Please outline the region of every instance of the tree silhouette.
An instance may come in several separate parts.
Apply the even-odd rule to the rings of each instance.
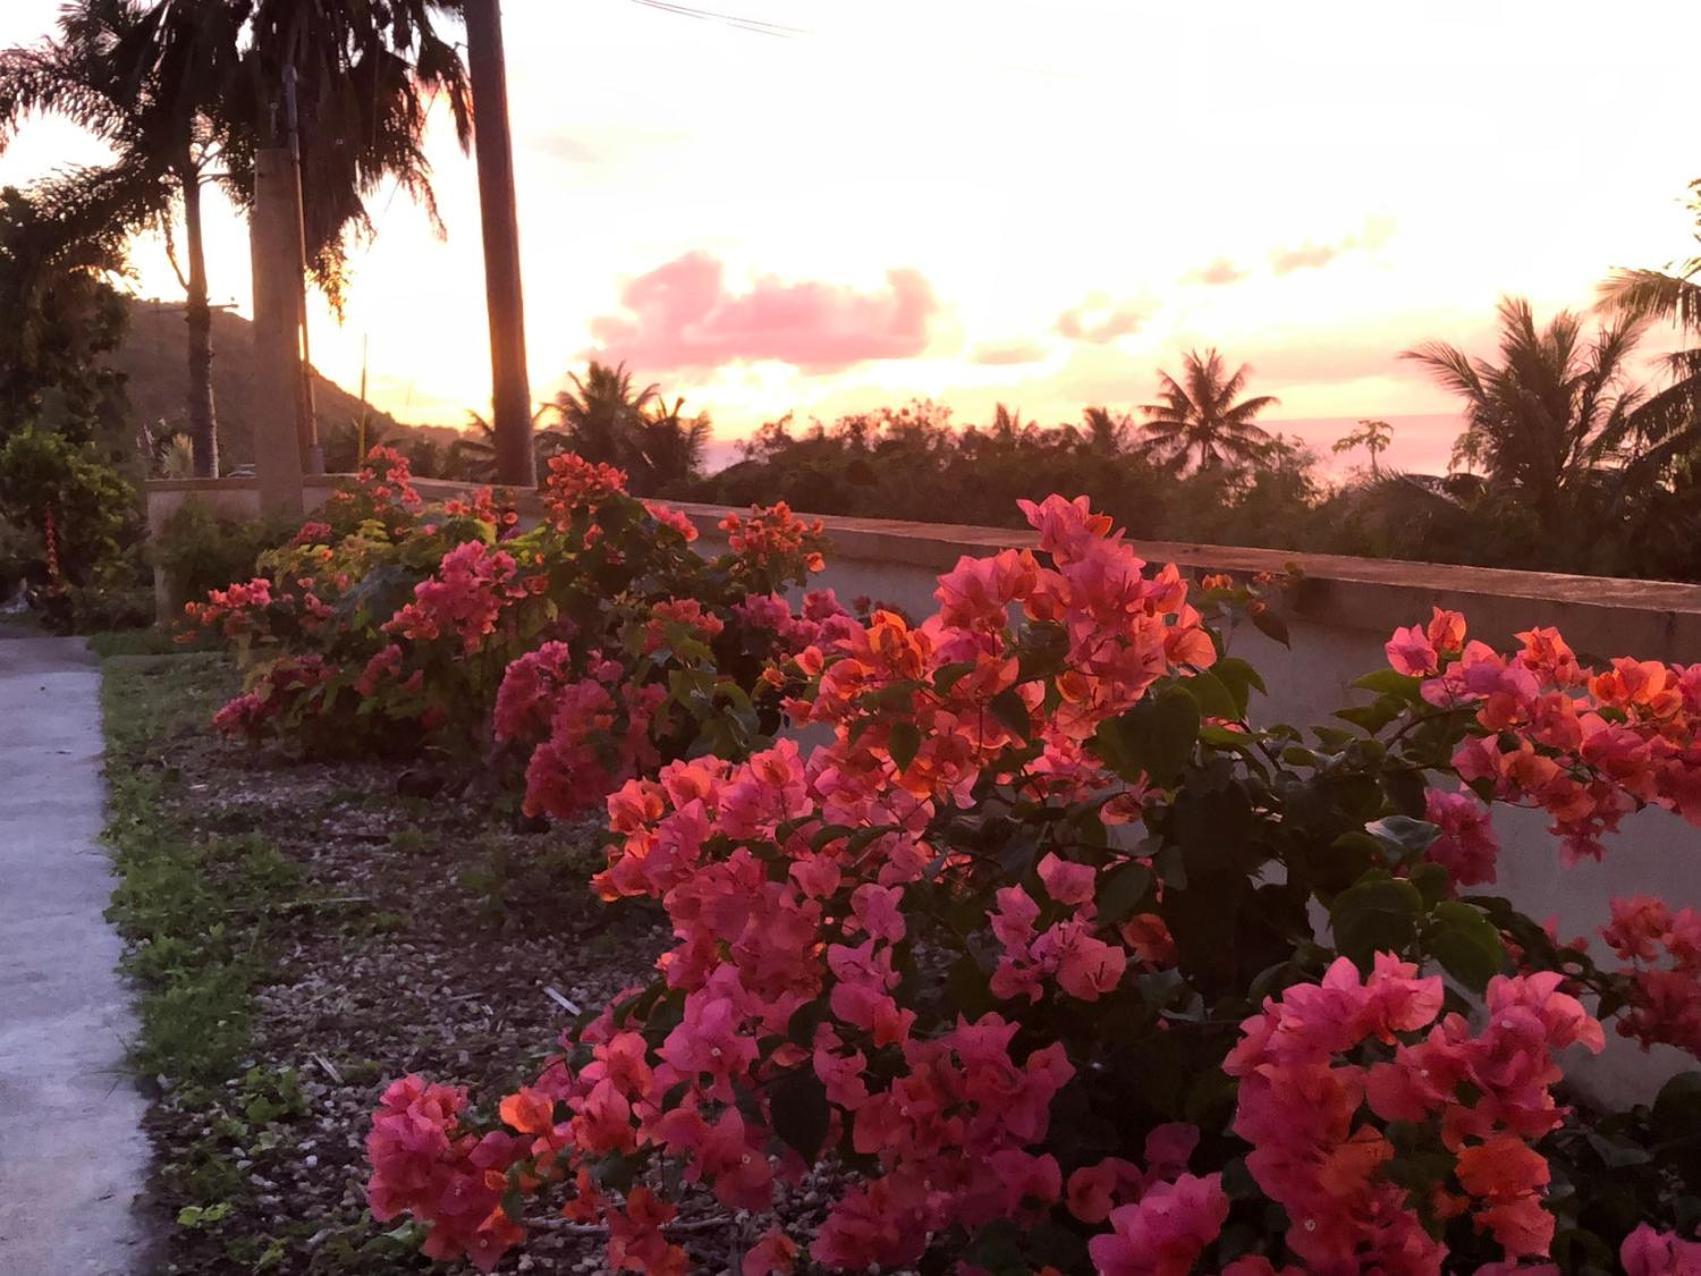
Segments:
[[[1254,424],[1254,418],[1279,401],[1270,395],[1241,399],[1251,369],[1244,364],[1230,376],[1217,349],[1187,353],[1182,381],[1160,371],[1160,403],[1141,405],[1145,416],[1143,448],[1155,461],[1178,472],[1185,470],[1191,458],[1199,472],[1230,466],[1245,467],[1257,462],[1268,450],[1273,440],[1269,434]]]
[[[1377,419],[1360,419],[1357,428],[1333,443],[1332,450],[1337,455],[1346,453],[1362,448],[1369,454],[1372,478],[1379,478],[1381,474],[1379,467],[1379,455],[1388,448],[1392,440],[1392,428],[1388,422]]]
[[[1446,342],[1429,342],[1401,354],[1426,366],[1438,381],[1464,399],[1467,412],[1466,451],[1481,461],[1492,483],[1520,499],[1542,520],[1555,519],[1601,478],[1605,466],[1622,458],[1622,447],[1634,430],[1634,415],[1646,396],[1626,381],[1626,367],[1643,331],[1643,320],[1621,315],[1589,339],[1577,314],[1564,310],[1539,329],[1528,301],[1507,297],[1499,304],[1500,340],[1497,360],[1475,359]]]

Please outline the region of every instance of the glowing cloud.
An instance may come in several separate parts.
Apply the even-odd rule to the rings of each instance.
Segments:
[[[1247,272],[1242,270],[1226,258],[1218,258],[1207,266],[1187,276],[1188,281],[1201,283],[1212,286],[1220,286],[1234,283],[1247,277]]]
[[[626,283],[620,297],[629,314],[604,316],[590,324],[602,358],[627,361],[646,372],[717,367],[736,362],[778,360],[810,373],[834,373],[867,361],[912,358],[922,353],[928,344],[930,320],[940,307],[931,286],[918,271],[889,270],[887,291],[868,293],[824,282],[787,282],[771,276],[757,277],[749,291],[736,295],[726,288],[723,263],[711,254],[693,251]]]
[[[1065,338],[1097,344],[1106,344],[1119,338],[1139,331],[1149,317],[1144,309],[1131,305],[1108,307],[1090,302],[1066,311],[1056,322],[1056,331]]]
[[[1279,249],[1271,254],[1271,266],[1276,275],[1285,275],[1298,270],[1323,268],[1348,251],[1375,249],[1385,243],[1393,231],[1393,219],[1382,216],[1373,216],[1367,220],[1362,231],[1331,244],[1315,244],[1309,241],[1297,248]]]
[[[972,362],[985,366],[1012,366],[1030,364],[1043,361],[1049,352],[1040,344],[1019,343],[982,345],[976,348],[972,355]]]

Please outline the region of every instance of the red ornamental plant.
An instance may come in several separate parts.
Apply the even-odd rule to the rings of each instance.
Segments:
[[[616,1269],[679,1274],[692,1266],[675,1215],[707,1196],[754,1219],[743,1231],[743,1276],[794,1270],[1153,1274],[1557,1272],[1696,1270],[1698,1246],[1676,1234],[1701,1214],[1701,1077],[1678,1077],[1652,1111],[1582,1116],[1563,1100],[1564,1054],[1603,1048],[1603,1017],[1640,1039],[1692,1045],[1695,918],[1640,900],[1619,906],[1606,937],[1634,968],[1606,971],[1501,900],[1461,889],[1493,879],[1498,848],[1485,803],[1545,808],[1569,856],[1601,853],[1604,837],[1629,810],[1659,805],[1694,821],[1701,670],[1625,664],[1588,675],[1553,631],[1532,631],[1511,658],[1466,641],[1463,619],[1444,613],[1388,644],[1393,666],[1360,681],[1373,698],[1310,734],[1248,722],[1259,675],[1223,649],[1217,623],[1262,601],[1220,579],[1197,594],[1173,567],[1151,572],[1086,503],[1054,497],[1026,508],[1040,548],[962,561],[938,582],[939,611],[916,627],[887,612],[855,625],[835,617],[777,671],[792,722],[832,733],[809,752],[787,739],[744,760],[677,759],[611,795],[604,896],[659,899],[674,930],[653,982],[576,1021],[545,1070],[481,1121],[463,1093],[409,1077],[387,1092],[369,1136],[373,1212],[426,1224],[428,1253],[492,1268],[551,1204],[575,1221],[605,1223]],[[828,1162],[826,1218],[793,1235],[790,1186]]]
[[[640,767],[700,745],[739,757],[763,737],[764,720],[754,697],[764,665],[815,623],[792,615],[776,594],[820,566],[821,532],[780,505],[736,521],[731,552],[709,561],[692,550],[697,528],[679,512],[628,496],[622,472],[569,454],[553,458],[542,490],[543,521],[523,532],[517,512],[490,493],[428,509],[413,488],[404,458],[380,447],[350,486],[286,548],[265,559],[266,574],[213,594],[187,609],[191,621],[235,642],[249,671],[249,689],[218,714],[218,726],[253,738],[277,734],[312,750],[436,747],[461,754],[484,749],[494,736],[536,751],[533,809],[564,815],[595,805]],[[825,596],[810,602],[813,615],[837,611]]]

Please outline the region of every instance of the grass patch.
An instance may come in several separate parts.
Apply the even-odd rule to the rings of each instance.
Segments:
[[[161,656],[177,654],[186,650],[205,649],[180,645],[171,633],[158,627],[100,631],[86,635],[91,650],[104,660],[116,657]]]
[[[195,1202],[179,1211],[176,1225],[188,1231],[215,1231],[252,1192],[242,1159],[262,1147],[267,1125],[305,1110],[297,1076],[251,1067],[253,990],[270,976],[270,934],[285,925],[277,906],[299,896],[300,871],[261,835],[197,831],[181,813],[183,778],[160,756],[166,743],[200,733],[214,708],[232,692],[237,678],[227,659],[210,654],[136,655],[124,651],[129,642],[94,643],[114,654],[104,660],[102,690],[109,820],[106,833],[120,879],[107,914],[128,943],[122,965],[139,986],[140,1036],[130,1045],[134,1068],[169,1089],[174,1105],[203,1115],[205,1138],[159,1164],[160,1179],[175,1196]],[[266,1270],[277,1258],[260,1251],[239,1256],[244,1270]]]
[[[248,1047],[250,992],[267,972],[267,929],[273,905],[294,895],[299,872],[261,836],[197,836],[174,816],[176,775],[153,760],[158,741],[195,730],[229,690],[232,674],[220,657],[189,656],[112,658],[104,664],[103,703],[108,749],[109,822],[107,835],[120,877],[108,915],[129,944],[123,965],[143,989],[138,1009],[142,1030],[131,1051],[138,1072],[179,1084],[216,1085],[232,1076]]]

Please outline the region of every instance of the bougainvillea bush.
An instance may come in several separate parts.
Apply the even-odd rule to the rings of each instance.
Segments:
[[[605,1228],[615,1269],[686,1272],[679,1203],[710,1193],[741,1231],[743,1276],[796,1271],[1161,1274],[1701,1271],[1701,1077],[1679,1076],[1650,1110],[1582,1113],[1564,1090],[1564,1066],[1603,1047],[1607,1033],[1701,1049],[1701,917],[1648,898],[1623,898],[1604,921],[1604,949],[1558,937],[1496,896],[1495,804],[1541,808],[1552,820],[1558,860],[1601,856],[1624,815],[1651,806],[1701,824],[1701,671],[1626,660],[1590,672],[1553,630],[1531,630],[1509,657],[1471,639],[1454,613],[1397,633],[1344,720],[1306,732],[1248,722],[1261,679],[1218,635],[1245,591],[1145,566],[1087,503],[1054,497],[1026,508],[1040,548],[965,560],[938,582],[939,611],[916,626],[891,613],[833,626],[774,668],[792,722],[826,741],[806,750],[788,738],[743,760],[677,759],[609,797],[610,854],[600,893],[660,900],[676,936],[652,983],[580,1016],[535,1080],[482,1109],[464,1091],[413,1075],[389,1087],[369,1133],[373,1213],[423,1224],[427,1255],[491,1268],[549,1219]],[[806,1225],[773,1209],[783,1187],[810,1174],[827,1212]]]
[[[193,626],[222,634],[238,648],[247,671],[248,688],[217,715],[220,728],[251,737],[281,736],[319,754],[354,749],[483,751],[493,740],[530,760],[529,807],[560,816],[593,806],[638,769],[699,748],[739,757],[764,738],[759,676],[776,655],[800,644],[839,609],[829,595],[810,596],[801,617],[776,593],[820,568],[821,533],[780,506],[728,520],[729,552],[710,561],[692,550],[697,528],[676,511],[629,496],[622,472],[566,454],[553,458],[542,491],[544,519],[524,532],[516,510],[490,492],[427,508],[398,453],[378,447],[358,476],[286,547],[262,557],[263,574],[187,607]]]

